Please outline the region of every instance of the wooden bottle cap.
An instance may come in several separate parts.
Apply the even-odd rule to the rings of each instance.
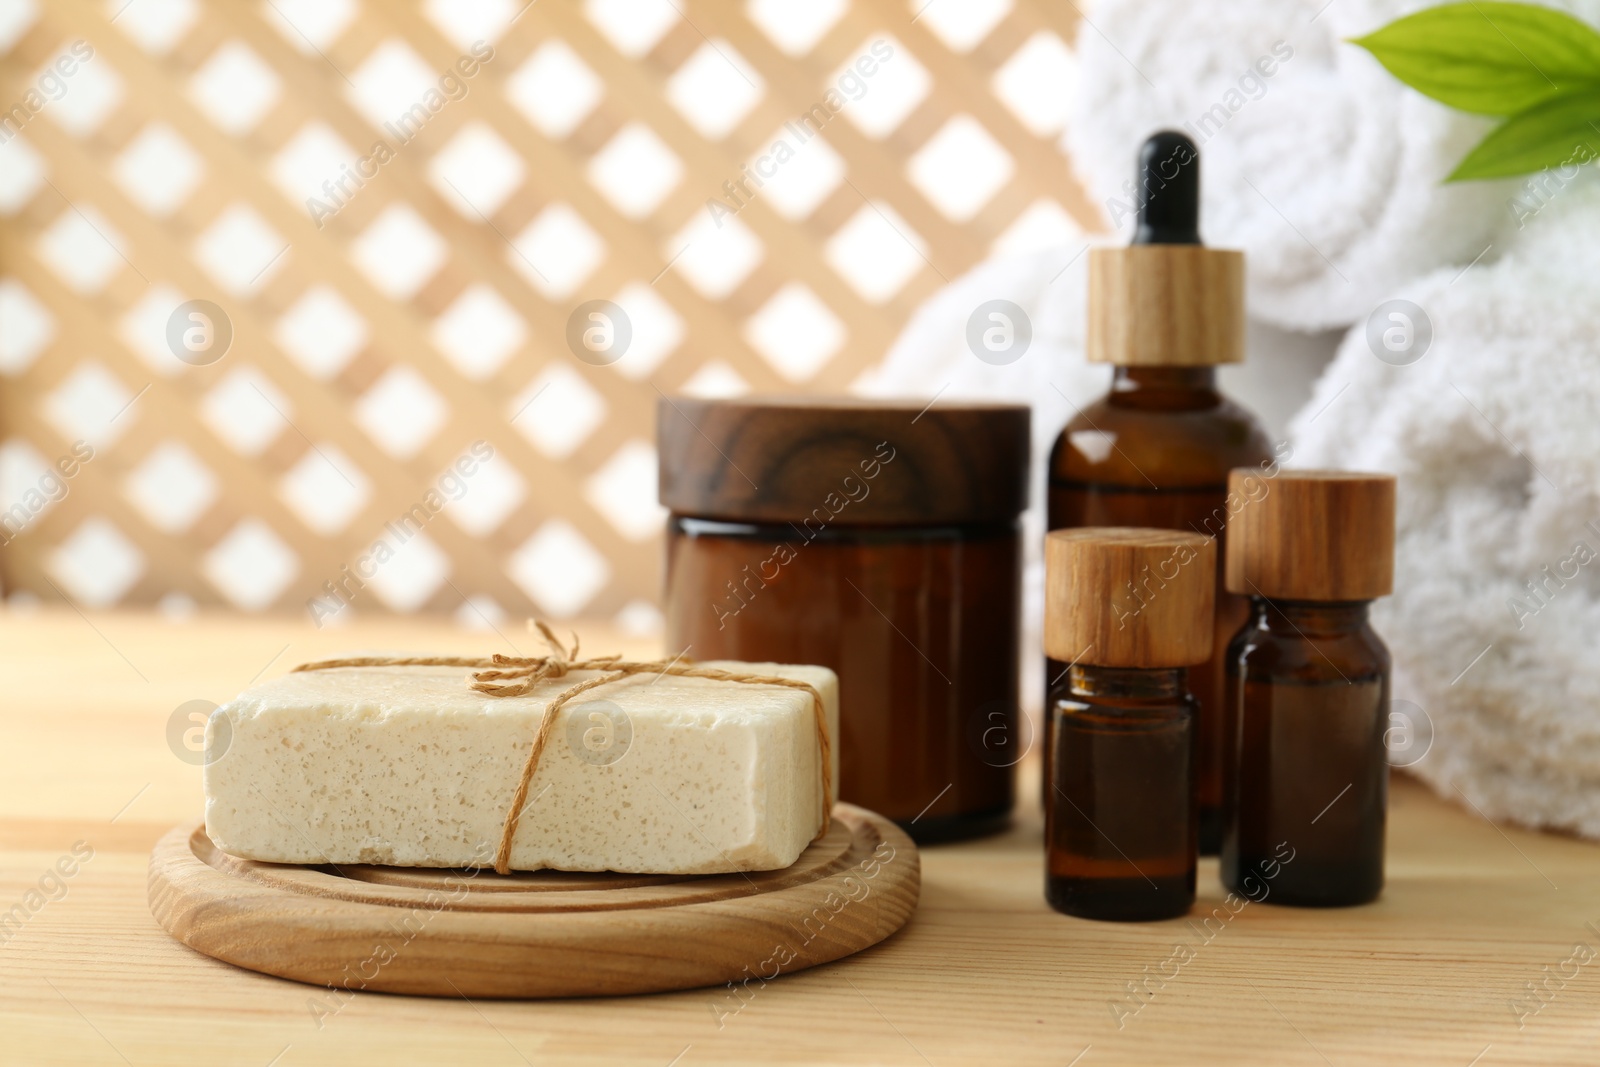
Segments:
[[[665,396],[657,403],[660,503],[678,514],[731,521],[788,523],[814,516],[826,526],[958,524],[1012,522],[1027,505],[1030,409],[1026,405],[839,398],[752,397],[718,400]]]
[[[1209,659],[1212,655],[1215,594],[1216,546],[1213,538],[1190,532],[1136,528],[1088,527],[1049,532],[1045,546],[1046,577],[1045,652],[1055,660],[1110,667],[1164,668],[1186,666]]]
[[[1317,602],[1367,600],[1390,594],[1393,586],[1396,481],[1393,475],[1329,470],[1283,470],[1270,479],[1255,468],[1240,468],[1230,472],[1230,495],[1246,502],[1229,523],[1225,564],[1225,586],[1232,593]]]
[[[1086,357],[1089,361],[1131,366],[1208,366],[1244,360],[1244,257],[1242,252],[1209,248],[1196,244],[1139,244],[1121,248],[1099,248],[1090,250]]]

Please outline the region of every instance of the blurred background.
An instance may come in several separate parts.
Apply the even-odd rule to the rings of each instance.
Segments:
[[[451,612],[472,627],[525,616],[606,618],[640,635],[656,630],[661,567],[653,415],[660,395],[846,391],[861,386],[921,301],[986,258],[1074,244],[1103,226],[1059,145],[1074,86],[1076,8],[1043,0],[365,0],[0,0],[0,422],[0,582],[13,606],[67,598],[84,607],[155,606],[177,618],[207,607],[310,614],[323,624],[367,613]],[[582,332],[596,322],[625,341],[588,346]]]

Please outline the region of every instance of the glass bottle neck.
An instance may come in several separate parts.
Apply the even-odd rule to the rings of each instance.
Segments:
[[[1118,668],[1087,665],[1071,665],[1068,671],[1068,689],[1072,696],[1088,698],[1118,698],[1175,700],[1182,699],[1187,690],[1187,668]]]
[[[1165,410],[1195,410],[1213,407],[1221,401],[1221,395],[1217,388],[1215,368],[1210,366],[1188,367],[1164,366],[1115,366],[1108,400],[1111,404],[1117,406]]]
[[[1253,595],[1254,624],[1259,628],[1274,631],[1282,630],[1292,633],[1315,634],[1336,634],[1357,631],[1367,625],[1370,600],[1337,602],[1322,602],[1275,599]]]

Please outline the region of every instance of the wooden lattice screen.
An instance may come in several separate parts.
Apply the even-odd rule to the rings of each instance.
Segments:
[[[878,359],[919,300],[1002,245],[1060,241],[1098,213],[1081,198],[1057,144],[1072,60],[1075,7],[1046,0],[451,0],[107,0],[0,0],[0,100],[16,102],[0,124],[0,499],[6,511],[1,575],[8,593],[96,605],[160,602],[299,611],[351,566],[373,577],[353,598],[354,610],[600,614],[648,625],[659,584],[659,512],[654,503],[653,407],[662,392],[843,391]],[[627,314],[633,340],[619,362],[580,361],[568,347],[569,317],[587,300],[610,300]],[[210,342],[184,308],[193,299],[216,305]],[[395,558],[366,559],[380,540]]]

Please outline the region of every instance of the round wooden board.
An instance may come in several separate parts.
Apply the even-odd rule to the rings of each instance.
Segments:
[[[500,876],[490,871],[280,865],[240,859],[217,850],[201,825],[176,828],[163,837],[152,854],[147,885],[152,913],[171,935],[198,951],[244,968],[336,989],[493,998],[549,998],[646,993],[773,977],[847,956],[877,943],[906,924],[919,899],[920,863],[914,844],[896,825],[873,812],[840,803],[828,833],[786,870],[703,876],[652,876],[541,871]]]

